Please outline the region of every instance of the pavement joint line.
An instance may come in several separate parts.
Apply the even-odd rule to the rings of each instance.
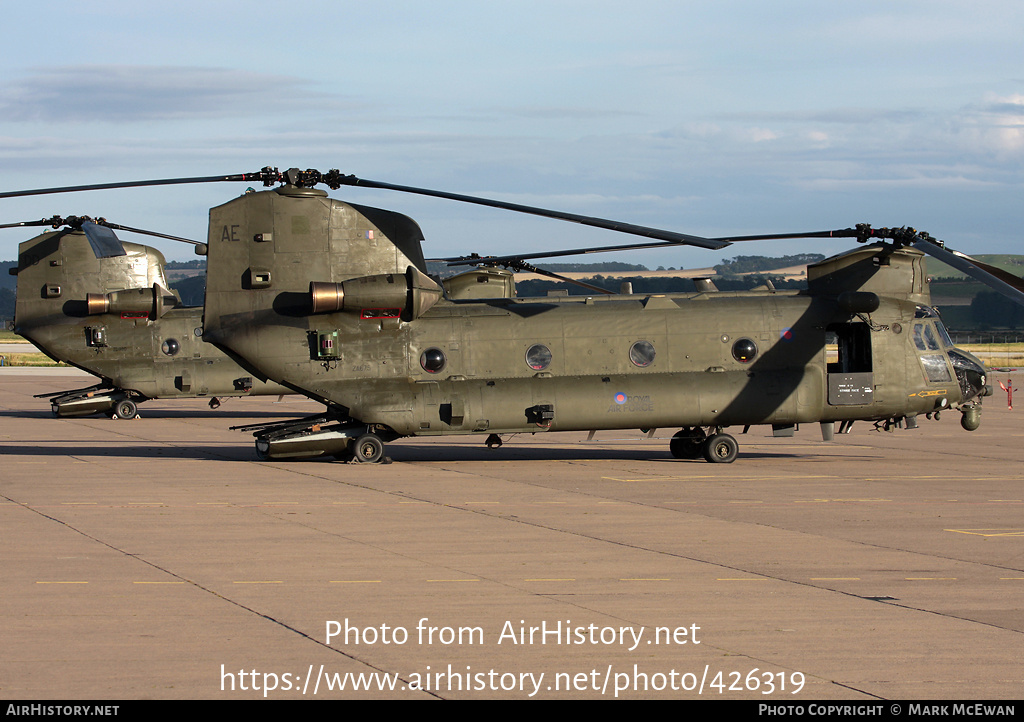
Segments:
[[[377,664],[340,649],[335,648],[302,630],[266,613],[261,612],[238,601],[230,598],[196,581],[187,579],[174,572],[138,555],[130,554],[108,542],[91,535],[67,522],[44,513],[22,502],[18,502],[8,497],[2,497],[9,501],[48,520],[66,528],[93,542],[179,580],[215,598],[223,601],[252,615],[269,621],[285,630],[334,653],[362,664],[378,672],[386,671]],[[428,691],[431,696],[437,696]]]

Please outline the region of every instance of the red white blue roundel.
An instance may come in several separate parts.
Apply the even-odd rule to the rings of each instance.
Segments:
[[[793,329],[791,327],[787,327],[782,329],[780,333],[780,339],[787,342],[793,340],[795,336]]]
[[[621,405],[626,403],[627,399],[627,394],[620,392],[615,394],[613,398],[616,404]]]

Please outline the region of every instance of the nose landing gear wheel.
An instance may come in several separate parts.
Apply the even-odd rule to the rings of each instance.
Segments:
[[[734,438],[727,434],[716,434],[706,439],[702,447],[702,451],[705,459],[711,463],[731,463],[737,458],[738,452],[738,444]]]
[[[129,399],[124,399],[116,404],[114,408],[114,418],[133,419],[138,415],[137,404]]]
[[[364,434],[356,439],[351,446],[356,461],[362,463],[374,463],[378,462],[382,459],[384,451],[384,446],[382,441],[376,434]]]

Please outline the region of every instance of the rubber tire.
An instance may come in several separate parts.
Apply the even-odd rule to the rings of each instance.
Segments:
[[[361,463],[377,463],[383,458],[384,452],[384,442],[375,434],[369,433],[356,438],[351,447],[355,460]]]
[[[703,456],[709,463],[732,463],[738,457],[738,444],[734,438],[727,434],[716,434],[706,439],[702,447]]]
[[[123,399],[114,406],[114,413],[117,417],[127,419],[134,419],[138,414],[138,409],[137,404],[129,399]]]
[[[674,435],[670,441],[670,451],[673,457],[678,459],[695,460],[701,457],[703,445],[706,435],[703,429],[699,427],[682,429]]]

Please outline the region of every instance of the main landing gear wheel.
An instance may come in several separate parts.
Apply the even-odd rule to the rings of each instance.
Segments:
[[[137,404],[129,399],[123,399],[114,406],[114,418],[133,419],[138,415],[138,411]]]
[[[713,435],[705,440],[702,449],[704,457],[708,462],[715,463],[731,463],[737,458],[738,452],[738,444],[734,437],[727,434],[722,433]]]
[[[678,459],[696,460],[701,457],[702,447],[706,435],[703,429],[699,427],[693,428],[684,428],[677,432],[670,441],[670,451],[673,456]]]
[[[370,433],[360,436],[353,442],[351,447],[356,461],[362,463],[374,463],[378,462],[383,458],[384,450],[384,445],[382,440],[375,434]]]

